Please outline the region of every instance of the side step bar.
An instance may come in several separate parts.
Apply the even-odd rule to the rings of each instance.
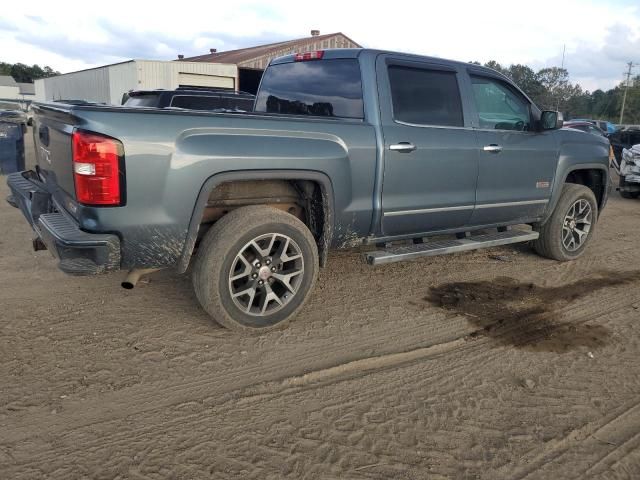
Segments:
[[[527,231],[509,230],[506,231],[457,239],[435,241],[412,245],[391,247],[389,249],[367,252],[365,256],[368,264],[377,265],[405,261],[427,256],[432,256],[455,253],[534,240],[539,237],[539,233],[534,231]]]

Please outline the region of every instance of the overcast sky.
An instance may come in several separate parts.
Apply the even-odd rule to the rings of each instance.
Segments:
[[[63,73],[134,58],[171,60],[182,54],[187,56],[208,53],[210,47],[222,51],[308,36],[311,29],[320,29],[323,34],[341,31],[363,46],[411,52],[466,61],[475,60],[483,62],[493,59],[503,64],[524,63],[536,68],[561,65],[562,45],[566,44],[565,66],[573,79],[589,90],[609,88],[620,82],[628,61],[640,62],[640,0],[621,0],[451,1],[387,1],[383,2],[275,0],[267,2],[237,0],[225,2],[161,2],[131,1],[75,2],[29,0],[6,5],[0,18],[0,61],[47,65]]]

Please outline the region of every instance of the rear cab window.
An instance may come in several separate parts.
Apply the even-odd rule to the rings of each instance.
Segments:
[[[255,111],[260,112],[299,115],[361,119],[364,118],[364,110],[360,66],[358,60],[353,58],[338,58],[274,64],[265,71],[255,104]]]

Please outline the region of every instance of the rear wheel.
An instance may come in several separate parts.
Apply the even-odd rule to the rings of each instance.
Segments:
[[[307,299],[316,279],[318,267],[318,255],[316,243],[310,231],[299,219],[288,213],[267,206],[250,206],[233,210],[212,226],[201,243],[195,262],[193,274],[193,283],[196,295],[203,308],[220,324],[230,329],[246,331],[271,329],[287,322],[297,313]]]
[[[636,199],[640,196],[640,192],[632,192],[620,191],[620,194],[622,198],[629,199]],[[623,176],[619,176],[619,187],[622,188],[626,187],[628,185]]]
[[[575,259],[582,255],[594,232],[598,214],[597,202],[593,193],[588,187],[576,184],[565,184],[562,192],[554,211],[548,221],[539,228],[540,237],[534,242],[534,249],[542,256],[560,261],[567,261]]]

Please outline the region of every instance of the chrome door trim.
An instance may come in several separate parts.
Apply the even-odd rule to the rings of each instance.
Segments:
[[[410,215],[417,214],[432,213],[449,211],[470,210],[475,207],[472,205],[467,205],[463,206],[445,207],[440,208],[422,209],[409,210],[388,212],[384,212],[384,216],[391,216]]]
[[[479,209],[488,208],[508,207],[513,206],[525,205],[544,204],[548,203],[550,201],[547,199],[542,199],[538,200],[523,201],[511,202],[498,203],[484,204],[480,204],[475,207]]]
[[[514,202],[494,203],[490,204],[470,205],[447,207],[424,209],[407,210],[388,212],[384,212],[383,215],[387,217],[394,216],[419,214],[466,210],[477,208],[494,208],[526,205],[545,204],[549,202],[548,198],[539,200],[521,201]]]

